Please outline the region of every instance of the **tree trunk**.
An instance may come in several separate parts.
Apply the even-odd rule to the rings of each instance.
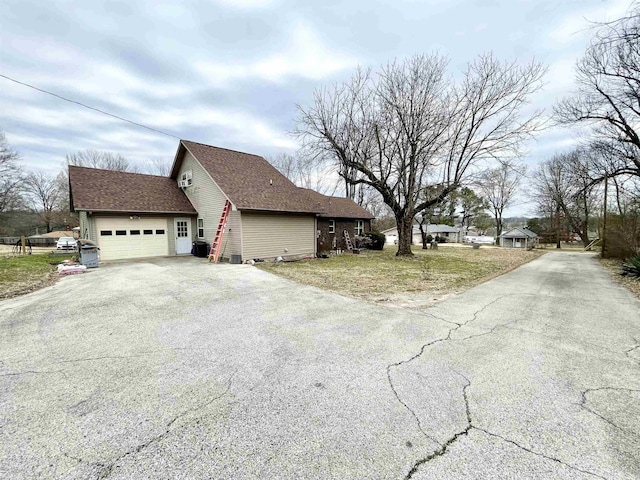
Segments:
[[[556,219],[556,248],[559,249],[561,248],[561,234],[560,213],[560,206],[558,202],[556,202],[556,213],[555,211]]]
[[[406,255],[413,255],[411,248],[412,242],[413,217],[405,214],[405,216],[401,218],[396,218],[398,233],[398,250],[395,256]]]
[[[424,228],[424,221],[420,221],[418,225],[419,225],[419,229],[421,234],[422,246],[423,249],[428,249],[428,243],[427,239],[428,235],[428,230]]]

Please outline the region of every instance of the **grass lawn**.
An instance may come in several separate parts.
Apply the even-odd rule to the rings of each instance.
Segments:
[[[614,280],[625,287],[633,293],[640,299],[640,279],[621,275],[623,259],[600,259],[601,263],[609,272]]]
[[[26,293],[49,284],[53,281],[56,276],[56,265],[66,259],[71,258],[71,256],[55,256],[38,254],[23,256],[0,256],[0,299],[12,297],[21,294]]]
[[[532,251],[486,247],[475,250],[468,246],[442,246],[437,250],[423,250],[418,246],[413,246],[414,257],[395,257],[396,246],[387,245],[383,251],[364,251],[359,255],[345,254],[325,259],[317,259],[288,263],[270,263],[258,264],[260,268],[298,282],[369,300],[390,302],[403,306],[422,306],[430,304],[453,293],[461,291],[504,273],[543,254],[543,250]]]

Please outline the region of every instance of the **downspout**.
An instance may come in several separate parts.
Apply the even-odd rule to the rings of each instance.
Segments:
[[[317,214],[314,218],[314,257],[318,257],[318,251],[317,249],[319,235],[318,237],[318,219]]]

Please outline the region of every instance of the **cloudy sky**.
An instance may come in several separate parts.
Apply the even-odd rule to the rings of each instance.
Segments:
[[[307,105],[315,88],[348,78],[357,65],[376,67],[392,59],[436,51],[450,56],[450,71],[454,75],[479,53],[493,51],[497,58],[527,62],[534,58],[549,66],[545,88],[532,101],[549,112],[555,100],[571,92],[574,63],[584,50],[589,37],[589,21],[610,20],[624,15],[631,0],[400,0],[300,1],[276,0],[86,1],[57,1],[3,0],[0,4],[0,74],[179,137],[267,156],[296,150],[298,144],[288,133],[294,126],[296,104]],[[66,154],[89,148],[117,152],[140,165],[152,157],[172,161],[178,139],[123,122],[0,78],[0,128],[28,168],[59,171]],[[527,162],[533,164],[575,143],[575,134],[565,129],[549,129],[530,145]]]

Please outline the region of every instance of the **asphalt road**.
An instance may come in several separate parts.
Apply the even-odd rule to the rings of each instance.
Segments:
[[[65,278],[53,286],[23,297],[0,302],[0,479],[203,479],[207,478],[376,479],[640,479],[640,301],[610,281],[595,259],[586,254],[550,253],[536,261],[419,313],[369,304],[295,284],[248,266],[212,265],[195,258],[169,259],[101,268],[88,274]]]

